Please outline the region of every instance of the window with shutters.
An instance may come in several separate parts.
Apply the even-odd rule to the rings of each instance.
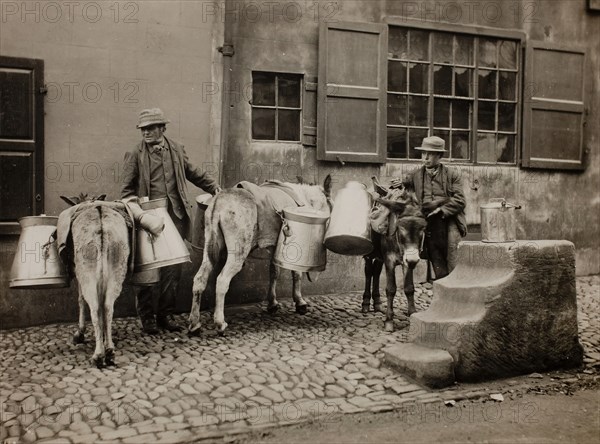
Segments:
[[[302,93],[302,75],[254,71],[252,75],[252,124],[251,128],[253,140],[272,141],[301,142],[301,135]]]
[[[19,233],[18,219],[25,216],[37,215],[43,212],[44,161],[44,120],[42,88],[43,84],[43,69],[44,65],[42,60],[17,58],[0,56],[0,234]]]

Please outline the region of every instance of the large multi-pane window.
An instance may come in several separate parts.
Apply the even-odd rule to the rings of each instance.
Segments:
[[[420,146],[423,138],[429,135],[436,135],[446,140],[447,156],[451,161],[485,163],[515,163],[517,148],[517,101],[519,62],[519,41],[447,32],[441,32],[401,27],[390,27],[388,48],[387,158],[406,159],[418,159],[421,153],[413,148]]]
[[[287,74],[268,72],[252,72],[252,78],[253,82],[252,89],[252,139],[257,140],[284,141],[300,141],[302,98],[301,92],[302,76],[295,74]]]

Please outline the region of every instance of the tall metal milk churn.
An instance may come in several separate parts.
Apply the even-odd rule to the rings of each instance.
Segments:
[[[522,207],[506,202],[505,198],[493,198],[487,203],[480,206],[482,242],[511,242],[516,240],[516,225],[515,210]]]
[[[12,265],[9,284],[10,288],[32,288],[36,289],[69,287],[69,279],[64,266],[58,255],[57,245],[52,236],[56,229],[58,217],[41,215],[24,217],[18,220],[22,228],[17,249]]]
[[[341,255],[364,255],[370,253],[373,249],[371,238],[371,229],[369,217],[371,206],[371,197],[362,183],[350,180],[336,195],[330,221],[325,236],[324,245],[330,250]]]
[[[135,271],[145,271],[186,262],[190,262],[190,255],[184,241],[175,226],[168,213],[168,203],[167,198],[162,198],[140,203],[141,208],[145,211],[163,218],[165,224],[164,229],[159,235],[155,236],[140,228],[137,231]]]

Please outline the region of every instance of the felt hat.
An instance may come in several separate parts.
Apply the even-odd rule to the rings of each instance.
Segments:
[[[153,125],[162,124],[166,124],[170,122],[169,120],[165,118],[164,114],[161,109],[157,108],[153,108],[151,109],[145,109],[140,112],[138,121],[137,128],[142,128]]]
[[[442,138],[435,136],[432,136],[424,138],[420,147],[416,147],[413,149],[428,152],[432,152],[441,153],[448,152],[445,148],[445,142]]]

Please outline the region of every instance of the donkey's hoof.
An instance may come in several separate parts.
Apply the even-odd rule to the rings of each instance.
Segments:
[[[384,327],[386,332],[393,332],[394,330],[394,326],[393,321],[385,321]]]
[[[301,315],[305,315],[307,313],[308,309],[308,304],[303,304],[305,305],[300,305],[296,306],[296,313]]]
[[[77,331],[73,336],[73,343],[74,345],[81,344],[85,343],[85,337],[84,333]]]
[[[189,328],[188,326],[188,333],[187,331],[188,336],[193,337],[198,337],[200,336],[201,328],[199,327],[194,327],[190,326]]]
[[[375,304],[373,308],[374,312],[384,313],[385,311],[382,306],[381,304]]]
[[[267,308],[267,312],[272,315],[278,312],[280,307],[279,303],[274,305],[270,306]]]
[[[101,356],[94,356],[96,357],[92,357],[91,361],[92,365],[99,369],[102,369],[104,366],[104,358]]]
[[[115,358],[114,351],[115,350],[107,350],[105,354],[104,362],[106,366],[116,366],[114,359]]]

